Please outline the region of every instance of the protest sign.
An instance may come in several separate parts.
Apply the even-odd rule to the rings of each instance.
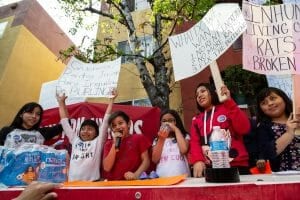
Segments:
[[[284,4],[291,3],[297,4],[300,3],[300,0],[283,0],[283,2]]]
[[[187,31],[177,35],[169,37],[169,41],[171,52],[175,81],[190,77],[200,72],[208,65],[214,61],[229,48],[232,44],[246,29],[246,24],[238,4],[230,3],[224,4],[217,4],[208,11],[201,21],[200,21]]]
[[[285,92],[291,100],[292,98],[293,87],[292,76],[287,74],[288,75],[270,75],[266,76],[268,84],[269,87],[273,87],[278,88]]]
[[[244,1],[243,6],[243,11],[244,17],[247,23],[247,29],[243,36],[243,68],[257,73],[278,75],[283,74],[293,74],[300,73],[300,57],[296,55],[299,54],[300,40],[300,5],[294,4],[283,4],[268,6],[263,6],[257,5]]]
[[[247,0],[252,3],[261,5],[267,2],[265,1],[267,0]]]
[[[39,104],[42,106],[44,110],[52,108],[58,107],[58,103],[56,99],[56,94],[57,80],[52,81],[43,83],[41,88],[39,100]],[[68,97],[66,100],[66,105],[74,104],[75,103],[83,102],[87,99],[83,97]]]
[[[111,61],[103,63],[85,63],[79,60],[74,57],[72,57],[65,69],[58,80],[57,89],[58,93],[64,93],[70,97],[110,97],[112,88],[116,88],[118,80],[121,64],[121,58]]]

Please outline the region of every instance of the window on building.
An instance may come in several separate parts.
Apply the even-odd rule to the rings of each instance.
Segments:
[[[136,11],[135,10],[135,0],[127,0],[127,1],[129,8],[130,12]]]
[[[1,22],[0,25],[0,39],[3,37],[6,27],[8,23],[7,21],[5,22]]]
[[[137,106],[148,107],[152,107],[152,106],[151,102],[149,98],[144,98],[146,99],[134,99],[131,101],[118,102],[114,104],[123,105],[128,105]]]
[[[149,4],[148,0],[135,0],[135,10],[141,10],[150,8],[150,4]]]
[[[150,4],[149,4],[148,0],[127,0],[129,7],[130,12],[136,11],[138,10],[142,10],[150,8]],[[102,1],[101,7],[101,11],[108,12],[110,13],[111,12],[111,8],[110,4],[109,4],[104,1]]]
[[[145,98],[147,99],[135,99],[132,101],[132,105],[135,106],[136,106],[151,107],[152,107],[152,106],[151,102],[149,98]]]
[[[141,46],[140,49],[143,56],[147,57],[151,55],[152,55],[155,46],[154,45],[153,38],[151,35],[147,35],[138,38],[140,42]],[[122,41],[118,43],[118,50],[124,53],[125,54],[130,54],[130,47],[128,41]],[[130,56],[122,56],[122,63],[130,62]]]
[[[124,54],[130,54],[130,47],[128,41],[126,40],[127,41],[122,41],[118,43],[118,50],[122,52]],[[122,56],[121,61],[121,63],[124,63],[129,62],[129,57],[127,56]]]

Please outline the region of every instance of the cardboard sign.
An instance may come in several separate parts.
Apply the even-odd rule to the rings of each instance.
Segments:
[[[243,36],[243,68],[257,73],[270,75],[293,74],[300,74],[300,59],[299,55],[300,43],[300,5],[294,4],[283,4],[268,6],[263,6],[257,5],[244,1],[243,4],[243,11],[244,17],[247,23],[247,29]]]
[[[224,4],[217,4],[209,10],[202,20],[195,24],[192,28],[185,32],[174,36],[169,37],[169,41],[174,71],[175,81],[190,77],[198,73],[224,53],[245,30],[246,28],[246,24],[238,4],[230,3]]]
[[[57,91],[60,93],[64,92],[68,97],[110,97],[112,88],[116,88],[118,80],[121,64],[121,58],[109,62],[101,63],[84,63],[73,56],[58,80]]]
[[[56,92],[57,84],[57,80],[52,81],[48,82],[42,84],[41,90],[40,92],[39,103],[43,108],[44,110],[58,107],[58,103],[56,99]],[[83,102],[87,99],[83,97],[68,97],[66,100],[66,105],[74,104],[75,103]]]

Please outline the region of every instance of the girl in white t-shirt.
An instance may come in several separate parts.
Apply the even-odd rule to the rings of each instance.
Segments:
[[[72,153],[71,153],[69,170],[68,179],[70,181],[80,180],[87,181],[95,181],[100,179],[100,173],[101,159],[102,151],[105,140],[107,136],[108,125],[107,121],[111,113],[113,102],[117,95],[116,91],[114,90],[111,97],[107,108],[99,131],[99,128],[97,124],[94,120],[88,119],[84,120],[80,128],[79,133],[76,133],[72,128],[69,121],[69,116],[65,102],[66,98],[65,94],[57,95],[57,100],[59,104],[59,112],[63,129],[70,142],[72,145]]]
[[[152,150],[152,161],[157,164],[156,168],[156,172],[159,177],[163,177],[174,176],[184,174],[190,176],[190,169],[187,160],[187,155],[189,147],[189,136],[183,125],[182,121],[180,117],[176,111],[168,109],[162,112],[160,118],[161,125],[160,129],[158,133],[158,137],[154,139]]]

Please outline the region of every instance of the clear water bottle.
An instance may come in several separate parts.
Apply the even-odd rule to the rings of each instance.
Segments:
[[[213,168],[230,168],[229,159],[229,155],[228,140],[223,132],[220,128],[220,126],[214,126],[213,129],[212,133],[209,140],[210,144],[211,153],[212,165]]]

